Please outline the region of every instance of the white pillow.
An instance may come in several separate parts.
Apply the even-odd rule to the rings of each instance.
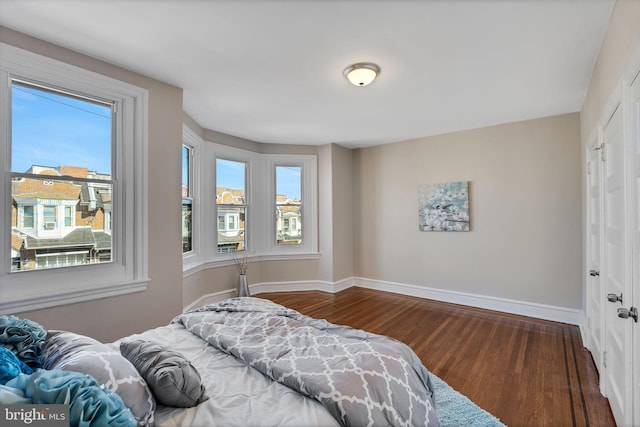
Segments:
[[[154,415],[156,404],[153,394],[140,374],[132,364],[120,354],[118,350],[89,337],[66,331],[49,331],[43,347],[42,357],[44,369],[60,369],[84,373],[93,376],[99,383],[104,385],[111,391],[119,395],[138,422],[138,426],[151,426],[154,422]]]

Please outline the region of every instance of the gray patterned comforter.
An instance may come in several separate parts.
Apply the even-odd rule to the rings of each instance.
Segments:
[[[321,402],[343,426],[438,426],[433,400],[433,388],[428,371],[410,348],[400,341],[312,318],[267,300],[256,298],[233,298],[219,303],[206,306],[178,316],[172,321],[184,324],[186,329],[223,351],[233,355],[273,379]]]

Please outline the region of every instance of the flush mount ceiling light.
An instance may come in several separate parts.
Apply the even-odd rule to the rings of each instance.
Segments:
[[[380,72],[380,68],[376,64],[365,62],[361,63],[357,63],[349,66],[345,69],[343,73],[348,80],[355,86],[365,86],[371,83],[377,76]]]

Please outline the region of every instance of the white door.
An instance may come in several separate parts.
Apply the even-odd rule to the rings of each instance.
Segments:
[[[629,117],[630,125],[630,167],[632,172],[631,193],[630,197],[632,206],[632,235],[633,243],[632,252],[633,256],[632,267],[633,271],[632,290],[627,308],[632,307],[640,308],[640,72],[630,86],[630,113]],[[633,323],[632,347],[633,383],[631,400],[634,404],[633,411],[633,425],[640,426],[640,323]]]
[[[603,197],[604,207],[604,265],[602,269],[602,276],[605,292],[608,296],[608,301],[604,302],[605,347],[604,364],[606,368],[604,387],[617,423],[621,426],[630,426],[632,422],[632,381],[631,377],[632,367],[631,363],[632,357],[632,321],[618,317],[618,308],[629,308],[631,290],[630,239],[625,231],[626,223],[626,213],[623,120],[622,108],[618,106],[603,130],[604,156],[603,169],[604,191]]]
[[[587,314],[587,344],[601,377],[604,377],[603,354],[603,319],[605,295],[603,291],[602,282],[600,275],[601,263],[601,238],[602,234],[601,207],[602,186],[601,173],[602,168],[601,153],[597,135],[589,144],[587,155],[587,266],[587,290],[586,294]],[[601,391],[604,395],[604,385],[601,381]]]

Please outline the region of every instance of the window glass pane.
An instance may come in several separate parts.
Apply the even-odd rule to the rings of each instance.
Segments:
[[[23,209],[23,227],[26,228],[33,228],[34,226],[34,207],[32,206],[24,206]]]
[[[65,226],[68,227],[72,226],[73,224],[73,208],[69,206],[65,206]]]
[[[102,174],[111,175],[111,137],[112,127],[111,106],[104,104],[12,81],[12,105],[11,171],[16,172],[27,172],[33,165],[46,166],[56,166],[63,165],[84,168]]]
[[[27,204],[23,208],[23,224],[12,224],[12,271],[45,268],[52,268],[90,263],[111,261],[112,238],[109,232],[111,212],[111,184],[95,184],[82,181],[71,181],[51,180],[49,175],[45,178],[17,178],[12,181],[12,197],[18,204],[27,203],[35,203],[36,207]],[[58,209],[64,209],[65,215],[65,227],[60,227],[57,220]],[[37,194],[46,194],[48,199],[37,198]],[[43,193],[44,189],[49,189],[51,193]]]
[[[56,206],[43,206],[43,214],[44,228],[47,229],[52,229],[56,227]]]
[[[110,104],[20,82],[11,81],[11,132],[12,210],[22,206],[22,222],[11,222],[11,247],[12,271],[59,267],[111,261],[112,242],[110,225],[112,206],[111,166],[112,162],[112,113]],[[84,181],[74,181],[68,178],[82,178]]]
[[[246,212],[246,188],[245,184],[246,174],[246,163],[221,159],[216,159],[216,197],[218,224],[218,252],[220,253],[244,250],[246,246],[245,224]]]
[[[191,197],[190,182],[190,177],[191,173],[190,166],[190,149],[183,145],[182,148],[182,197]]]
[[[192,205],[191,200],[187,199],[183,199],[182,206],[182,231],[183,253],[190,252],[192,249]]]
[[[183,144],[182,149],[182,212],[182,231],[183,253],[190,252],[193,248],[192,234],[193,208],[192,210],[191,179],[192,174],[191,167],[191,149]]]
[[[221,159],[216,159],[216,204],[246,204],[245,195],[246,163]]]
[[[219,214],[218,221],[218,252],[229,252],[245,249],[245,217],[246,207],[219,206],[218,209]]]
[[[301,199],[302,177],[302,167],[296,166],[276,166],[276,242],[279,244],[302,244],[302,204]]]

